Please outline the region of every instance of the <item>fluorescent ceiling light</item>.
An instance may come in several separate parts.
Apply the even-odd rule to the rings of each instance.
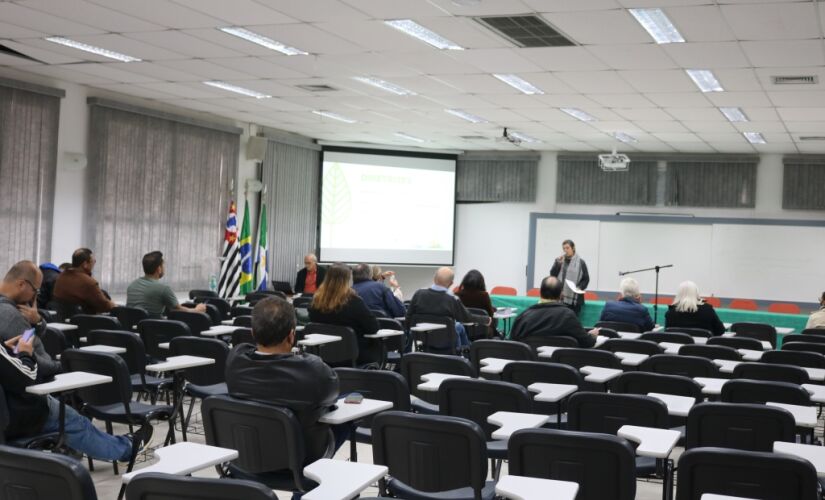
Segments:
[[[61,37],[47,37],[46,40],[50,42],[73,48],[123,62],[140,62],[141,59],[130,56],[117,52]]]
[[[726,118],[731,122],[747,122],[749,121],[747,117],[741,109],[737,107],[720,107],[719,109]]]
[[[416,93],[403,87],[397,85],[377,78],[369,77],[353,77],[355,80],[365,84],[373,86],[400,96],[412,95],[416,95]]]
[[[313,110],[312,113],[329,118],[351,124],[356,122],[356,120],[351,119],[335,113],[327,111],[317,110]]]
[[[271,96],[249,89],[220,81],[204,81],[203,84],[224,90],[255,98],[257,99],[270,98]]]
[[[748,141],[752,144],[766,144],[766,141],[760,132],[743,132],[743,134]]]
[[[298,55],[308,55],[308,53],[299,49],[284,44],[267,37],[240,27],[224,27],[219,28],[221,31],[259,45],[269,49],[274,50],[289,56]]]
[[[404,19],[400,20],[393,20],[385,21],[385,24],[392,27],[439,49],[454,50],[464,50],[464,48],[409,19]]]
[[[559,108],[564,112],[573,117],[582,121],[587,122],[595,121],[597,119],[589,114],[579,109],[575,108]]]
[[[486,123],[487,120],[479,116],[457,109],[445,109],[444,111],[450,114],[463,119],[470,122],[475,123]]]
[[[660,8],[651,8],[647,9],[629,9],[631,13],[634,17],[658,44],[675,43],[681,43],[685,41],[674,25]]]
[[[519,132],[513,131],[508,131],[507,135],[512,138],[517,139],[523,142],[530,143],[536,143],[541,142],[540,140],[525,134]]]
[[[714,75],[710,70],[702,70],[688,69],[686,71],[689,76],[699,88],[703,92],[720,92],[724,91],[721,85]]]
[[[513,74],[493,74],[494,77],[527,95],[544,94],[542,90],[536,87],[525,80]]]
[[[417,137],[413,136],[400,132],[396,132],[394,135],[400,138],[411,141],[421,143],[425,142],[425,140]]]
[[[616,132],[612,134],[614,138],[624,143],[628,144],[637,143],[638,141],[636,138],[630,135],[623,132]]]

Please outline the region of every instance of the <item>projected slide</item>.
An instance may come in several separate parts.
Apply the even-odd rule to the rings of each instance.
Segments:
[[[337,261],[378,263],[447,265],[453,262],[454,217],[455,209],[455,157],[425,157],[393,156],[333,151],[325,151],[322,172],[320,247],[320,259],[325,262]]]

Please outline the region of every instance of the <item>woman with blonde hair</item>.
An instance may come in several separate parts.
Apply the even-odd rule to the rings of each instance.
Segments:
[[[380,362],[380,355],[365,335],[375,334],[379,328],[378,323],[363,301],[352,288],[352,270],[344,264],[336,263],[327,270],[324,280],[316,291],[308,308],[309,317],[311,322],[323,323],[351,327],[357,335],[359,347],[359,363]]]
[[[690,281],[685,281],[679,285],[676,296],[665,315],[665,327],[700,328],[708,330],[714,335],[719,336],[725,332],[725,328],[712,306],[702,300],[696,284]]]

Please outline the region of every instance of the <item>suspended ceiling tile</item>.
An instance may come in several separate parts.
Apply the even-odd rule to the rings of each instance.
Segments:
[[[650,37],[628,11],[621,9],[608,10],[572,12],[558,12],[541,14],[547,21],[577,43],[583,45],[648,43],[652,41]]]
[[[610,68],[603,62],[594,56],[583,47],[551,47],[549,48],[532,48],[519,50],[519,55],[531,61],[543,69],[550,71],[575,71],[606,70]]]
[[[177,3],[234,25],[250,25],[294,23],[299,21],[251,0],[234,0],[230,2],[223,0],[173,0]]]
[[[708,42],[706,43],[683,43],[667,44],[663,49],[681,68],[704,68],[708,69],[727,68],[744,68],[752,66],[737,42]]]
[[[208,42],[177,30],[167,30],[163,31],[157,31],[127,34],[126,37],[152,45],[163,47],[171,47],[177,53],[187,57],[204,58],[229,57],[239,57],[243,54],[220,45]]]
[[[90,0],[91,2],[132,16],[139,19],[161,26],[178,29],[191,28],[215,27],[226,25],[226,21],[220,20],[184,6],[177,4],[170,0]]]
[[[817,9],[814,2],[785,2],[778,3],[724,5],[720,6],[722,14],[739,40],[777,40],[800,39],[814,39],[820,37],[820,31],[817,15]]]
[[[588,47],[589,51],[613,69],[621,70],[650,69],[667,69],[680,67],[661,46],[650,44],[641,44],[639,45],[603,45]]]

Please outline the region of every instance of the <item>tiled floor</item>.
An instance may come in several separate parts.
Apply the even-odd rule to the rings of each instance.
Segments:
[[[95,470],[91,473],[97,490],[98,498],[102,500],[116,500],[121,484],[120,476],[115,476],[110,463],[95,461]],[[657,500],[661,498],[662,492],[661,482],[653,480],[649,481],[637,481],[637,500]],[[157,446],[161,444],[168,428],[165,423],[158,423],[155,427],[155,431],[151,446]],[[358,457],[360,462],[372,462],[371,446],[363,444],[358,444]],[[349,458],[349,445],[344,445],[334,458],[345,460]],[[135,468],[136,470],[149,465],[154,462],[149,451],[149,459],[141,457]],[[217,473],[213,467],[193,475],[204,477],[217,477]],[[189,433],[189,441],[204,443],[204,435]],[[369,487],[362,496],[377,496],[377,487]],[[282,500],[291,498],[291,493],[281,491],[277,491],[278,498]],[[503,476],[507,471],[507,464],[505,463],[502,470]],[[116,425],[115,432],[125,432],[124,428],[118,429]],[[181,433],[177,433],[178,439]],[[120,467],[122,473],[124,468]]]

